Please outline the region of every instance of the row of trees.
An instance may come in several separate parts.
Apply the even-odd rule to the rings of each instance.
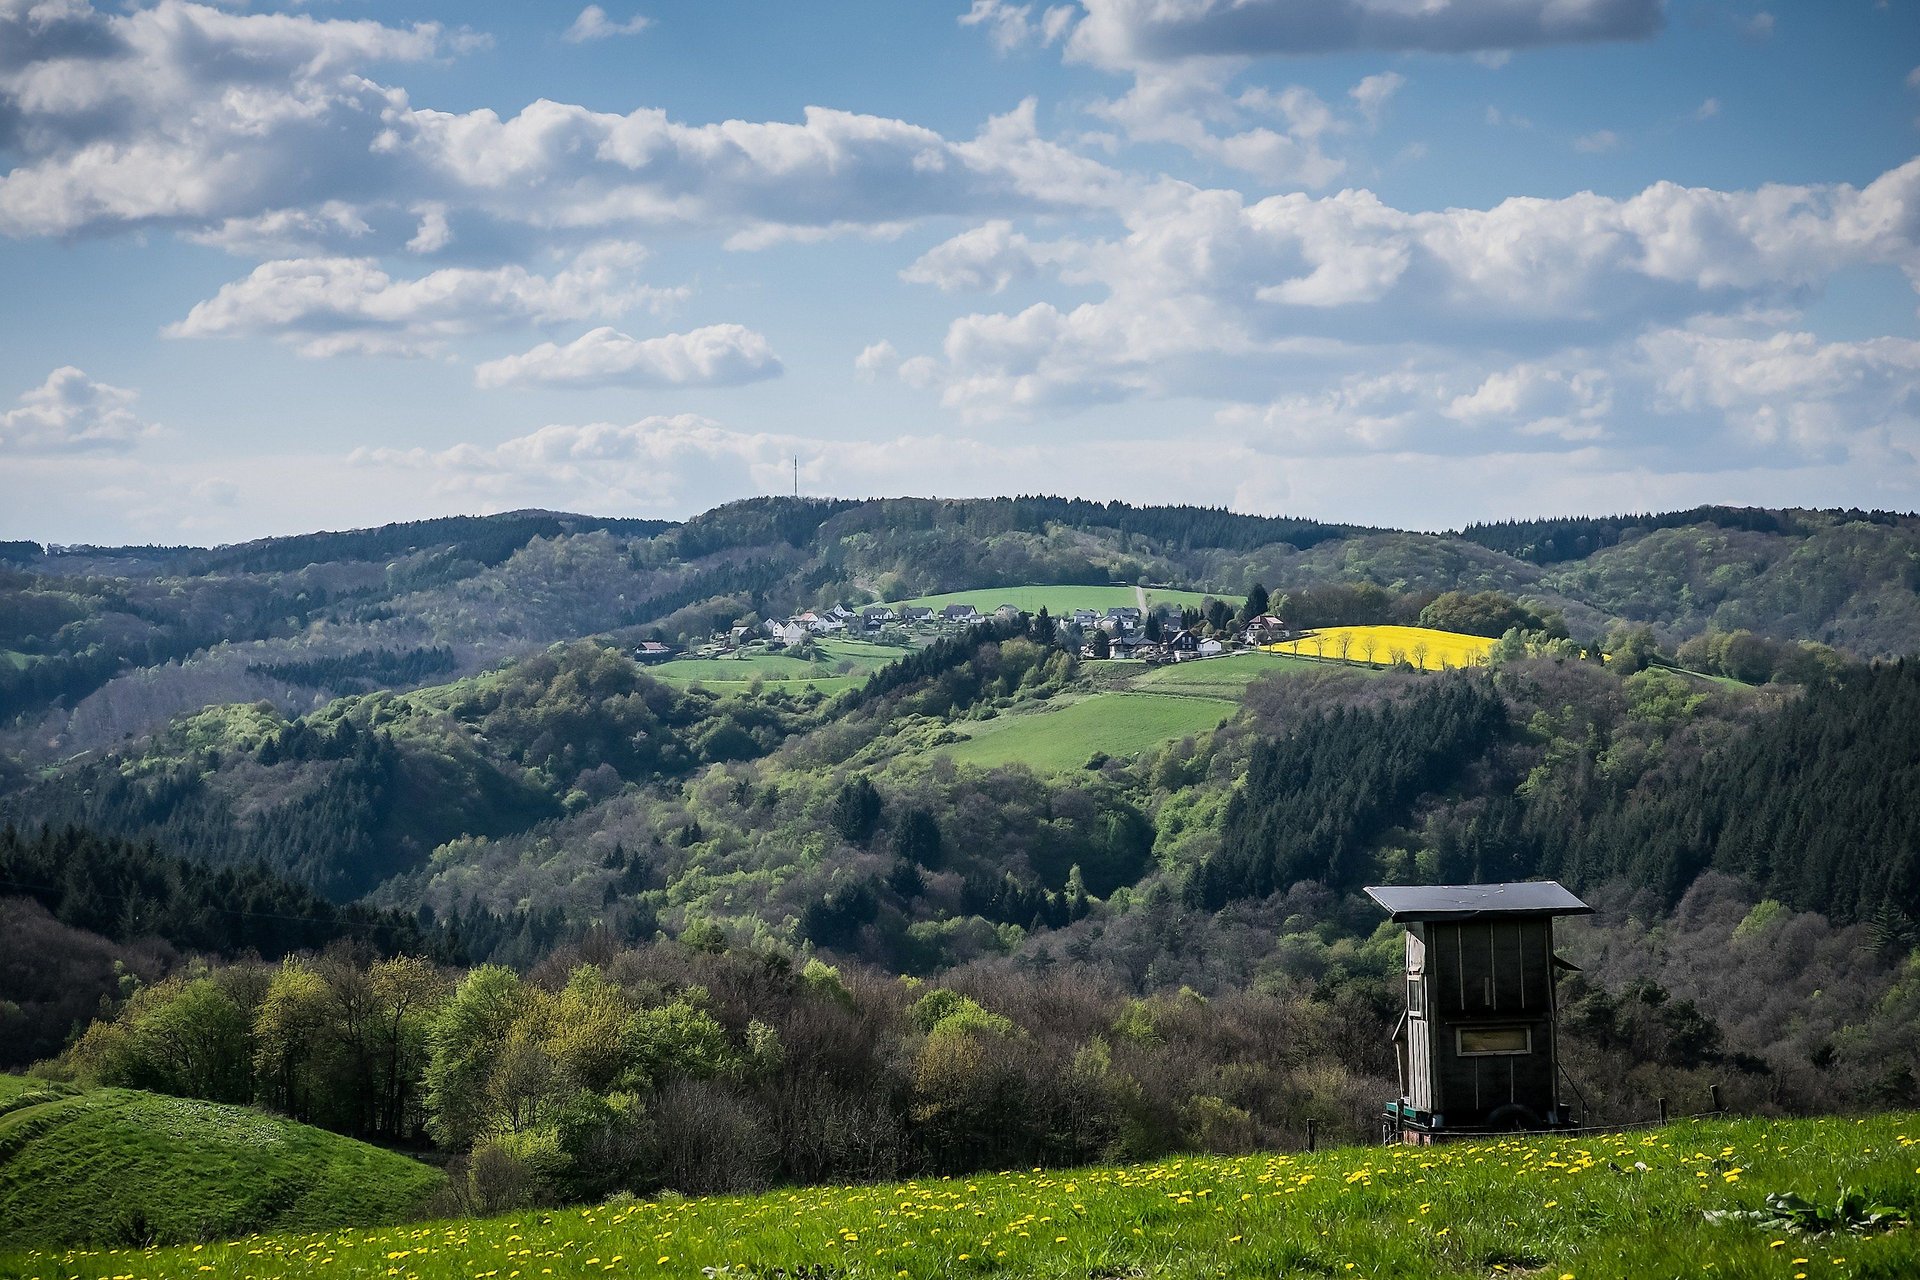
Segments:
[[[375,960],[343,947],[281,963],[190,970],[135,992],[110,1020],[97,1021],[64,1057],[59,1070],[88,1080],[265,1106],[351,1134],[432,1145],[463,1156],[474,1196],[557,1201],[670,1187],[688,1192],[759,1187],[774,1181],[867,1178],[1296,1144],[1309,1118],[1327,1131],[1362,1136],[1381,1096],[1387,973],[1361,978],[1376,1014],[1364,1028],[1312,999],[1249,993],[1211,1000],[1189,993],[1137,999],[1086,979],[980,975],[940,988],[812,962],[798,968],[777,953],[733,953],[668,944],[627,952],[590,942],[587,952],[555,957],[525,977],[495,965],[455,973],[409,957]]]

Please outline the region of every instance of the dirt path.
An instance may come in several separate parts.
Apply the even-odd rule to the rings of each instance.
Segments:
[[[1136,596],[1137,604],[1143,616],[1143,618],[1148,609],[1147,596],[1144,588],[1136,585]]]

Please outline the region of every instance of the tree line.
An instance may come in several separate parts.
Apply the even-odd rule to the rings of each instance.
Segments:
[[[1219,850],[1196,865],[1186,884],[1187,901],[1214,911],[1239,899],[1261,898],[1310,880],[1338,890],[1350,890],[1376,869],[1372,853],[1384,828],[1403,819],[1417,798],[1449,783],[1507,732],[1506,709],[1486,676],[1459,672],[1430,683],[1409,699],[1374,708],[1339,708],[1310,718],[1285,737],[1263,741],[1253,749],[1244,784],[1227,802]]]

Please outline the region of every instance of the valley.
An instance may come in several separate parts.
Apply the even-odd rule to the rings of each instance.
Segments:
[[[1455,535],[1399,534],[1158,510],[1021,503],[828,504],[767,500],[652,529],[541,515],[209,552],[63,549],[5,579],[24,667],[82,681],[70,696],[20,682],[0,782],[0,1034],[9,1067],[142,1115],[129,1089],[264,1109],[339,1135],[432,1152],[450,1171],[436,1204],[461,1216],[602,1199],[1191,1158],[1369,1138],[1394,1081],[1389,1031],[1401,997],[1399,938],[1359,892],[1364,885],[1558,878],[1599,908],[1564,930],[1564,1056],[1593,1124],[1642,1120],[1657,1098],[1720,1095],[1740,1115],[1878,1113],[1920,1103],[1920,839],[1920,671],[1898,656],[1920,534],[1909,517],[1715,512],[1620,535],[1578,560],[1540,563]],[[1708,622],[1695,566],[1772,537],[1802,572],[1832,572],[1819,628],[1737,584]],[[161,645],[170,608],[221,622],[228,634],[180,658]],[[88,663],[139,624],[150,646],[91,688]],[[306,611],[243,625],[236,598],[285,599],[302,588]],[[1042,1271],[1109,1255],[1075,1247],[1026,1259]],[[261,1216],[240,1199],[230,1230],[319,1221]],[[1391,1266],[1457,1266],[1410,1240]],[[1872,618],[1889,648],[1836,643]],[[1601,591],[1638,555],[1631,601]],[[1578,1265],[1619,1246],[1598,1226]],[[1840,538],[1847,567],[1826,566],[1814,549]]]

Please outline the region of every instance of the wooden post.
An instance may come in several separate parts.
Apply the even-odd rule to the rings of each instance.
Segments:
[[[1660,1123],[1665,1124],[1668,1118],[1668,1109],[1667,1100],[1663,1097],[1657,1098],[1658,1118]]]
[[[1715,1083],[1710,1085],[1711,1109],[1716,1115],[1724,1111],[1719,1084]]]
[[[1316,1121],[1310,1117],[1306,1123],[1306,1150],[1313,1153],[1316,1149]]]

